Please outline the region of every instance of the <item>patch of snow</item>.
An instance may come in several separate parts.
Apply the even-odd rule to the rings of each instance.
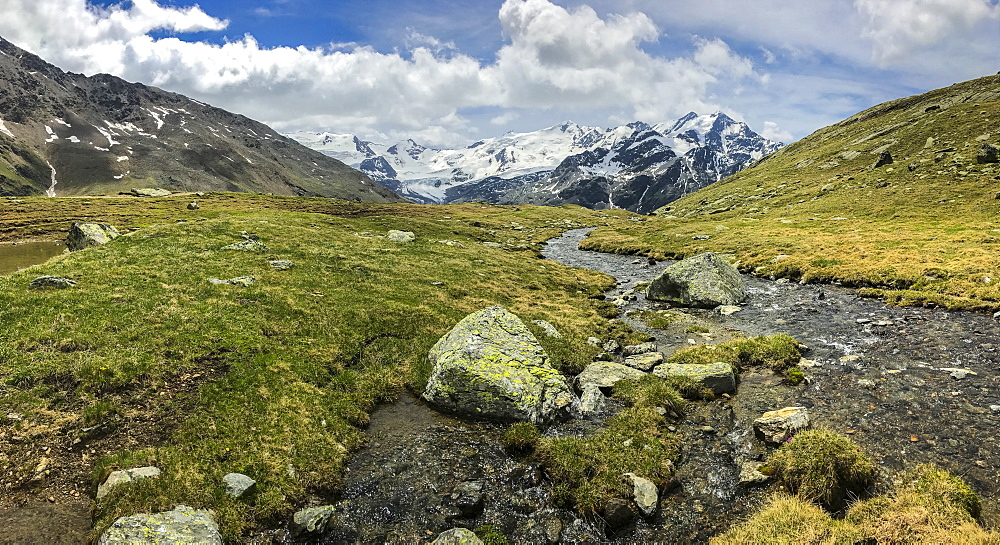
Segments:
[[[4,122],[1,118],[0,121],[0,131],[11,138],[14,138],[14,134],[5,126]]]
[[[121,162],[126,161],[130,159],[128,156],[118,156],[117,158],[117,162]]]
[[[109,148],[116,145],[121,144],[112,138],[112,134],[111,132],[100,127],[94,126],[109,142],[108,146]],[[106,124],[108,124],[109,128],[113,125],[109,122],[105,121]]]
[[[126,173],[120,175],[116,175],[112,177],[117,180],[121,180],[122,179],[130,174],[130,170],[128,171],[126,171]]]
[[[97,146],[94,146],[95,149],[99,151],[108,152],[110,151],[110,149]]]
[[[148,111],[152,118],[153,117],[157,124],[157,130],[160,130],[164,124],[163,120],[159,114],[150,109],[147,109],[147,113]]]
[[[73,126],[62,119],[58,118],[54,118],[54,121],[67,127],[71,128]]]
[[[45,142],[50,143],[55,141],[59,139],[59,137],[55,134],[53,130],[50,126],[46,125],[45,129],[49,137]]]
[[[74,136],[70,136],[69,138],[68,136],[68,140],[73,143],[80,143],[80,141],[78,137]]]

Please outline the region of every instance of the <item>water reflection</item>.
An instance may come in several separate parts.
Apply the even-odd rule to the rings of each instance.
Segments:
[[[47,242],[27,242],[14,244],[8,243],[0,243],[0,275],[11,273],[29,266],[45,262],[52,257],[63,253],[65,247],[62,242],[45,241]]]

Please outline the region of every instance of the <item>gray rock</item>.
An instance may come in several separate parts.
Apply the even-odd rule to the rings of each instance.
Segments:
[[[423,397],[433,404],[450,411],[493,419],[509,421],[525,420],[539,423],[548,422],[566,413],[575,399],[564,377],[550,365],[548,356],[537,340],[520,319],[501,307],[494,306],[467,316],[433,346],[428,355],[432,369]]]
[[[271,267],[277,270],[282,271],[289,270],[293,268],[295,264],[291,261],[286,259],[276,259],[274,260],[269,260],[268,262]]]
[[[662,301],[681,306],[704,308],[713,308],[723,305],[736,305],[744,301],[747,296],[746,286],[738,271],[731,265],[715,254],[705,253],[681,261],[666,268],[649,286],[646,291],[647,300]]]
[[[632,503],[618,498],[613,498],[607,502],[603,509],[603,518],[608,527],[614,530],[623,528],[633,522],[637,516],[630,504]]]
[[[124,484],[129,483],[148,478],[156,478],[160,476],[161,470],[154,466],[148,466],[112,472],[98,488],[96,498],[100,499],[107,495],[115,487]]]
[[[810,421],[807,408],[803,407],[786,407],[781,409],[767,412],[753,422],[753,426],[766,441],[773,443],[782,443],[791,437],[796,433],[809,427]]]
[[[542,329],[546,336],[553,338],[562,338],[562,334],[550,323],[544,320],[534,320],[533,323],[538,326]]]
[[[656,511],[658,504],[658,490],[655,484],[644,478],[631,473],[625,473],[624,476],[633,484],[633,499],[640,512],[645,516],[652,516]]]
[[[139,514],[117,519],[101,536],[98,545],[140,544],[153,545],[222,545],[223,541],[218,527],[210,511],[194,509],[183,505],[179,505],[171,511],[152,514]]]
[[[195,202],[191,202],[187,204],[187,209],[190,210],[196,210],[200,209],[199,203]]]
[[[976,162],[980,164],[992,163],[996,163],[1000,162],[1000,152],[998,148],[988,143],[983,143],[978,152],[976,158]]]
[[[233,285],[243,287],[248,287],[255,283],[255,277],[251,276],[243,276],[224,280],[215,278],[209,278],[208,281],[213,284],[220,285]]]
[[[335,513],[336,507],[331,505],[307,508],[297,511],[294,515],[289,528],[294,536],[312,535],[316,536],[324,533],[329,523],[331,516]]]
[[[596,337],[588,337],[587,339],[587,343],[591,345],[596,347],[600,347],[602,343],[600,339]]]
[[[715,394],[732,393],[736,391],[736,378],[731,365],[724,362],[716,362],[709,364],[664,364],[657,367],[653,370],[653,374],[664,379],[677,376],[684,376],[692,378],[703,386],[712,390]]]
[[[739,480],[740,485],[751,485],[762,484],[768,481],[770,478],[759,470],[765,465],[761,462],[753,461],[746,461],[741,464]]]
[[[471,530],[464,528],[454,528],[440,534],[432,543],[432,545],[485,545],[483,541]]]
[[[640,354],[626,357],[624,363],[626,366],[646,372],[650,371],[655,367],[663,362],[663,354],[656,352],[652,352],[650,353]]]
[[[605,393],[610,393],[614,384],[621,380],[628,379],[639,379],[647,373],[620,364],[609,362],[595,362],[585,368],[576,378],[576,384],[581,391],[586,391],[588,387],[593,386],[598,388]]]
[[[160,188],[134,188],[130,191],[134,196],[139,197],[153,198],[158,197],[165,197],[171,195],[170,191]]]
[[[630,345],[623,348],[623,355],[627,357],[637,355],[651,353],[657,351],[657,347],[655,342],[647,342],[634,345]]]
[[[589,416],[597,414],[603,409],[606,401],[606,397],[598,386],[590,383],[582,392],[579,407],[579,411],[582,416]]]
[[[77,251],[88,247],[102,245],[120,236],[120,232],[115,227],[105,223],[73,223],[68,233],[66,240],[66,246],[71,251]]]
[[[224,489],[227,494],[236,498],[241,498],[252,495],[256,490],[256,481],[246,475],[238,473],[230,473],[223,476]]]
[[[50,288],[63,289],[75,286],[77,282],[69,278],[47,275],[34,278],[29,284],[29,288],[36,289]]]
[[[222,250],[240,251],[256,253],[264,252],[269,250],[269,247],[262,243],[257,235],[244,233],[242,235],[244,239],[243,241],[222,247]]]
[[[602,348],[605,352],[614,353],[620,350],[620,345],[615,339],[610,339],[603,343]]]
[[[482,513],[484,506],[484,497],[483,490],[484,486],[482,481],[467,481],[456,486],[451,495],[451,498],[455,505],[465,517],[475,517]]]
[[[879,158],[873,166],[873,168],[879,168],[893,163],[894,159],[892,155],[889,151],[883,151],[879,154]]]
[[[413,232],[396,230],[389,230],[387,236],[387,238],[392,241],[402,243],[407,243],[412,242],[417,238]]]

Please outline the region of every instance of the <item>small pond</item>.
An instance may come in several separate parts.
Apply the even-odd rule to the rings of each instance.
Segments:
[[[45,241],[39,242],[0,243],[0,275],[5,275],[30,266],[42,263],[55,256],[64,252],[65,246],[62,242]]]

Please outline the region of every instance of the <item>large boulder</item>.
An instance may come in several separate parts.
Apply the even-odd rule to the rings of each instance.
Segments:
[[[97,545],[133,544],[166,545],[198,544],[203,545],[222,545],[223,541],[217,525],[209,511],[197,510],[183,505],[179,505],[171,511],[151,514],[140,514],[118,518],[102,535]]]
[[[548,356],[531,332],[520,319],[500,306],[493,306],[467,316],[433,346],[428,355],[433,369],[422,397],[433,404],[454,412],[505,421],[547,422],[567,411],[574,401],[574,397],[564,377],[548,363]]]
[[[678,262],[666,268],[647,288],[646,297],[650,300],[668,302],[675,305],[702,308],[714,308],[721,305],[736,305],[744,301],[747,296],[746,286],[740,274],[732,265],[713,253],[705,253]]]
[[[644,372],[621,364],[610,362],[596,362],[587,366],[576,378],[577,385],[581,391],[585,391],[590,387],[596,387],[607,394],[611,393],[614,385],[619,381],[629,379],[636,380],[646,375]]]
[[[105,223],[73,223],[67,236],[66,243],[67,248],[71,251],[81,250],[88,247],[102,245],[119,236],[120,232],[115,227]]]
[[[1000,151],[997,147],[987,143],[983,143],[977,154],[976,159],[977,163],[983,164],[1000,162]]]
[[[133,188],[131,191],[132,195],[139,197],[151,198],[168,196],[172,194],[170,191],[160,188]]]
[[[712,390],[714,394],[731,393],[736,392],[736,377],[730,364],[725,362],[718,362],[709,364],[677,364],[667,363],[654,368],[653,374],[666,380],[672,377],[686,377],[692,379],[704,387]]]

